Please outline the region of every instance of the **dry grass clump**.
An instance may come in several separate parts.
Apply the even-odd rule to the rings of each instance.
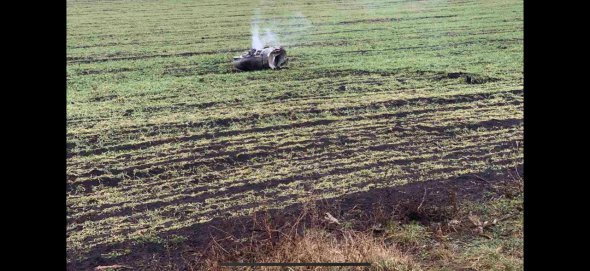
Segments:
[[[279,247],[264,261],[275,262],[366,262],[372,264],[368,270],[391,270],[400,271],[421,270],[417,264],[407,255],[405,255],[394,246],[396,245],[386,243],[384,239],[372,236],[370,233],[349,231],[342,232],[340,238],[335,235],[322,230],[313,230],[306,233],[303,237]],[[367,270],[367,268],[362,267],[347,268],[346,270]]]
[[[347,221],[337,219],[324,208],[319,208],[313,201],[305,203],[299,216],[284,220],[265,211],[262,215],[253,215],[250,229],[251,235],[245,238],[237,238],[231,235],[223,239],[213,240],[202,263],[202,268],[206,270],[230,270],[221,266],[223,262],[297,263],[369,263],[370,267],[365,266],[313,267],[289,267],[283,270],[350,270],[403,271],[422,270],[409,254],[402,252],[401,248],[397,246],[390,235],[384,233],[385,227],[378,231],[371,228],[359,229],[348,225]],[[231,270],[280,270],[280,267],[245,267],[238,269],[232,266]],[[374,220],[368,219],[365,224],[374,224]],[[330,209],[336,212],[335,208]]]
[[[250,236],[239,238],[228,236],[223,239],[214,239],[206,254],[197,270],[390,270],[402,271],[417,270],[522,270],[522,185],[521,181],[499,183],[493,187],[495,192],[488,200],[463,202],[458,205],[452,200],[448,205],[418,205],[423,208],[406,207],[410,213],[419,211],[421,217],[427,220],[422,222],[414,221],[404,222],[401,216],[380,217],[374,214],[358,221],[347,221],[351,217],[339,216],[335,217],[314,205],[306,206],[298,218],[282,220],[268,213],[253,218]],[[252,267],[232,268],[220,266],[224,262],[298,263],[338,262],[370,263],[371,267],[282,267]],[[357,224],[366,226],[361,228],[349,225]],[[436,221],[429,221],[430,217]]]
[[[282,240],[272,250],[265,253],[262,250],[256,259],[257,262],[288,262],[292,263],[337,262],[370,263],[371,267],[291,267],[286,270],[364,270],[387,271],[401,271],[422,270],[410,257],[396,248],[395,244],[386,242],[385,238],[375,237],[369,232],[357,232],[352,230],[342,231],[337,234],[321,229],[310,229],[304,235]],[[207,270],[221,270],[220,262],[208,261],[206,265]],[[260,267],[255,270],[280,270],[278,267]],[[250,250],[249,253],[237,253],[243,255],[252,255]],[[254,270],[249,268],[245,268],[241,270]],[[227,258],[218,253],[221,258]]]

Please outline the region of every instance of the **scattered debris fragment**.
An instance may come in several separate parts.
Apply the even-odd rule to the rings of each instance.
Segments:
[[[115,264],[116,265],[104,266],[98,266],[93,269],[97,271],[108,270],[115,270],[128,269],[132,269],[131,267],[123,265]]]
[[[325,213],[325,218],[328,222],[338,224],[338,225],[340,224],[339,220],[334,217],[329,213]]]
[[[484,229],[487,227],[495,225],[498,221],[499,220],[495,219],[491,222],[487,221],[481,221],[478,216],[470,214],[469,214],[468,218],[471,222],[476,228],[476,232],[481,235],[488,238],[489,239],[491,239],[491,236],[487,235],[484,234]]]

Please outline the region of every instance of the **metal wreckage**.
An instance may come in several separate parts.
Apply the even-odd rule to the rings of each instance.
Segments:
[[[233,63],[234,67],[238,70],[245,71],[260,70],[265,69],[278,69],[282,68],[287,64],[288,60],[286,50],[281,46],[279,47],[266,47],[262,49],[253,49],[239,56],[233,58]]]

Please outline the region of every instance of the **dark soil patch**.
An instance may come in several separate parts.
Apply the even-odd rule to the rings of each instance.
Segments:
[[[128,109],[124,111],[122,115],[125,116],[131,116],[134,111],[133,109]]]
[[[474,74],[469,73],[457,72],[453,72],[449,73],[445,74],[447,75],[442,74],[436,78],[437,80],[450,79],[454,79],[463,78],[464,82],[468,84],[483,84],[489,82],[493,82],[498,81],[501,79],[491,77]]]
[[[91,98],[90,101],[93,102],[102,102],[110,100],[112,100],[118,97],[118,95],[104,95],[106,96],[102,96]]]
[[[275,99],[283,101],[295,98],[299,98],[301,95],[295,92],[291,91],[286,91],[288,92],[283,93],[280,95],[275,97]]]
[[[153,58],[178,57],[187,57],[199,55],[209,55],[229,53],[237,53],[241,51],[235,50],[220,50],[218,51],[190,52],[186,52],[169,54],[161,54],[139,55],[134,55],[119,57],[104,57],[100,58],[94,57],[68,57],[67,59],[69,63],[92,63],[96,62],[117,61],[140,60]]]
[[[137,69],[125,68],[120,68],[120,69],[100,70],[83,70],[79,72],[78,71],[78,75],[90,75],[103,74],[114,73],[112,74],[124,72],[137,71]]]
[[[114,187],[118,186],[122,179],[116,177],[102,176],[95,179],[93,179],[88,181],[68,184],[66,191],[68,192],[72,192],[77,190],[79,185],[80,186],[81,186],[88,192],[92,191],[93,187],[95,187],[101,185],[108,187]]]
[[[443,15],[439,16],[423,16],[419,17],[401,18],[388,18],[366,19],[360,20],[344,21],[340,22],[337,24],[344,25],[348,24],[365,23],[372,23],[389,22],[407,20],[416,20],[427,19],[431,19],[450,18],[458,16],[456,15]],[[332,24],[330,23],[326,23],[327,25]]]
[[[485,201],[486,195],[493,196],[495,184],[499,184],[508,179],[507,175],[494,172],[482,172],[476,175],[467,175],[445,180],[433,180],[351,194],[340,198],[315,201],[315,209],[318,214],[329,212],[341,221],[354,221],[353,226],[359,230],[365,230],[373,226],[366,223],[366,221],[378,221],[380,215],[395,213],[395,218],[402,222],[409,221],[418,221],[425,224],[441,221],[449,218],[452,214],[453,207],[463,201]],[[251,217],[242,217],[236,218],[220,217],[209,222],[188,228],[162,234],[162,239],[166,241],[166,236],[181,235],[188,238],[183,244],[172,247],[169,260],[182,266],[185,262],[182,256],[189,252],[194,257],[206,248],[212,236],[219,240],[229,236],[251,236],[254,232],[262,230],[253,221]],[[136,266],[149,262],[154,252],[152,247],[144,245],[129,243],[98,247],[89,254],[89,258],[83,261],[73,261],[68,266],[68,270],[86,270],[98,265],[113,264],[121,264]],[[287,225],[299,217],[304,207],[301,203],[283,209],[259,212],[255,216],[269,215],[275,223]],[[114,259],[106,259],[100,256],[109,251],[130,248],[133,253]],[[313,222],[314,216],[308,216],[300,223],[309,225]],[[231,239],[225,239],[228,246],[235,245]]]

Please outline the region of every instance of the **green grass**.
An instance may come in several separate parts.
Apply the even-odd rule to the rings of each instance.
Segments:
[[[331,199],[350,193],[432,179],[445,179],[492,169],[502,173],[522,161],[523,90],[523,1],[388,1],[384,0],[300,1],[236,1],[161,1],[67,1],[67,96],[68,260],[83,259],[99,248],[141,242],[223,216],[237,216],[257,210],[260,201],[271,201],[277,209],[305,199],[311,192]],[[273,71],[233,72],[230,58],[250,48],[250,23],[256,9],[277,33],[291,59],[288,69]],[[460,72],[465,74],[459,78],[448,74]],[[476,79],[469,83],[466,75]]]

